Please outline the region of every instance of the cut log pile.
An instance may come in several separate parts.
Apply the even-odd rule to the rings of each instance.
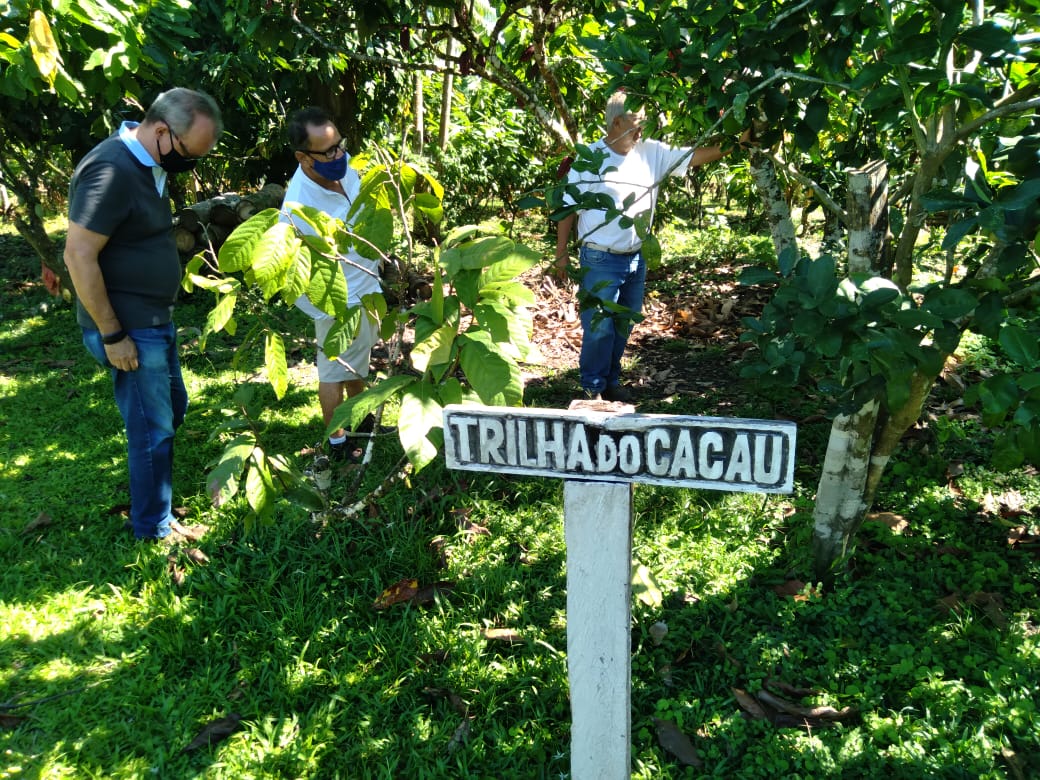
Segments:
[[[216,253],[225,240],[237,226],[263,209],[280,207],[285,195],[285,188],[279,184],[269,183],[259,190],[245,195],[234,193],[225,193],[180,210],[174,216],[174,236],[178,251],[185,260],[202,251],[211,250]]]

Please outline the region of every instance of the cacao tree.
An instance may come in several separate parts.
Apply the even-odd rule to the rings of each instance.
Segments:
[[[519,364],[531,354],[532,319],[525,308],[535,300],[529,289],[514,278],[538,263],[539,254],[490,229],[467,225],[450,230],[433,254],[433,276],[429,298],[394,310],[382,294],[366,295],[361,307],[347,307],[348,293],[339,263],[351,249],[384,265],[401,262],[406,268],[416,264],[408,226],[419,215],[436,223],[441,221],[443,190],[433,176],[382,151],[351,158],[362,177],[361,191],[348,214],[346,224],[312,208],[289,204],[289,220],[277,209],[264,210],[237,227],[220,249],[217,266],[212,268],[203,252],[188,265],[184,286],[209,288],[218,296],[202,334],[202,341],[217,331],[237,332],[236,305],[249,294],[261,297],[263,304],[252,328],[240,338],[239,354],[262,342],[267,376],[278,399],[285,394],[288,382],[280,307],[291,306],[301,294],[337,321],[322,347],[330,356],[342,353],[355,335],[361,316],[375,320],[391,354],[403,356],[403,364],[391,364],[391,373],[379,377],[361,394],[351,397],[335,411],[328,433],[340,427],[355,429],[366,416],[391,401],[398,407],[398,437],[409,464],[417,471],[432,462],[443,442],[442,411],[447,404],[473,402],[494,405],[521,405],[523,388]],[[212,498],[218,504],[234,495],[242,482],[255,517],[266,517],[281,494],[315,508],[315,494],[281,458],[268,455],[247,413],[215,433],[231,436],[208,481]],[[404,344],[406,327],[412,334]]]
[[[842,173],[883,161],[890,172],[887,221],[893,236],[866,265],[825,253],[814,257],[794,240],[788,205],[772,194],[765,210],[775,214],[779,269],[748,273],[744,281],[774,286],[776,295],[761,318],[746,321],[746,339],[760,346],[759,359],[744,368],[745,375],[789,385],[809,381],[835,398],[836,411],[814,513],[817,574],[824,576],[846,554],[903,432],[918,419],[924,400],[966,328],[990,338],[1021,370],[988,379],[967,395],[980,400],[987,424],[1007,424],[998,451],[1005,465],[1039,460],[1037,414],[1036,210],[1040,189],[1035,112],[1040,81],[1035,46],[1035,3],[984,4],[947,1],[863,4],[823,0],[796,4],[760,3],[751,11],[731,3],[694,2],[663,15],[658,7],[619,8],[606,19],[616,30],[597,45],[614,85],[622,85],[671,120],[665,130],[680,136],[711,125],[721,110],[737,124],[747,117],[760,123],[763,153],[751,156],[763,183],[784,179],[802,184],[848,229]],[[924,270],[926,222],[934,224],[926,238],[946,252],[946,272],[931,277]],[[941,214],[946,228],[933,227]]]

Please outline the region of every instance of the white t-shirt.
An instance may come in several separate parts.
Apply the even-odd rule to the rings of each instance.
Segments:
[[[356,171],[350,167],[348,158],[348,170],[340,183],[346,195],[324,188],[308,177],[302,168],[298,168],[288,185],[283,203],[283,210],[291,203],[312,207],[344,222],[352,204],[360,192],[360,179]],[[347,286],[349,306],[358,305],[365,294],[381,291],[378,275],[378,261],[365,258],[352,249],[346,254],[351,262],[339,261]],[[295,301],[296,306],[313,318],[322,320],[331,316],[316,307],[303,295]],[[311,234],[315,233],[307,223],[299,220],[291,220],[283,213],[282,221],[291,221],[302,233]]]
[[[633,219],[646,212],[651,224],[660,184],[667,175],[685,175],[694,151],[692,147],[675,147],[653,140],[641,140],[625,155],[616,154],[602,139],[589,146],[593,152],[604,151],[607,156],[598,173],[576,171],[572,168],[568,173],[568,183],[578,185],[583,192],[608,195],[624,214]],[[577,226],[579,243],[589,242],[608,247],[617,252],[636,251],[642,244],[634,225],[623,229],[618,218],[606,222],[606,210],[592,208],[579,211]],[[564,203],[572,206],[576,201],[565,194]],[[633,202],[623,209],[624,200],[631,196]]]

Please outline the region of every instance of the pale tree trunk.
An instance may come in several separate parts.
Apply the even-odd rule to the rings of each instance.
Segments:
[[[442,91],[438,143],[438,147],[442,152],[446,149],[449,138],[450,121],[453,98],[453,73],[449,71],[443,74]],[[448,59],[454,58],[455,53],[455,39],[449,38],[447,45]]]
[[[777,177],[775,167],[768,156],[757,150],[753,150],[748,154],[752,176],[756,190],[765,207],[765,215],[770,231],[777,257],[782,258],[787,254],[795,253],[792,260],[797,258],[798,248],[794,224],[791,215],[790,207],[784,197],[783,190]]]
[[[878,400],[872,400],[850,415],[838,415],[833,421],[822,472],[817,491],[813,517],[814,526],[813,549],[817,580],[827,579],[834,564],[845,556],[851,540],[862,521],[866,510],[865,493],[870,465],[874,431],[880,407]]]
[[[917,421],[936,376],[917,372],[911,376],[908,399],[898,408],[882,412],[879,399],[873,399],[851,415],[839,415],[833,422],[814,510],[813,552],[816,579],[829,579],[837,563],[846,557],[865,515],[872,503],[889,460],[907,429]],[[862,275],[888,272],[887,172],[884,163],[876,162],[850,173],[847,210],[849,230],[848,273]]]
[[[848,235],[848,274],[885,274],[889,266],[887,260],[888,248],[888,210],[887,165],[882,161],[875,161],[857,170],[850,171],[848,177],[847,211]]]
[[[414,76],[414,112],[415,130],[416,132],[414,150],[418,153],[422,153],[425,147],[425,136],[424,132],[425,114],[423,92],[423,77],[421,72],[416,72]]]

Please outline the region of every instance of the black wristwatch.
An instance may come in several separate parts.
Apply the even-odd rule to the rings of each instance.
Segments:
[[[102,334],[101,339],[104,345],[112,345],[120,342],[128,336],[124,330],[121,329],[117,331],[109,334]]]

